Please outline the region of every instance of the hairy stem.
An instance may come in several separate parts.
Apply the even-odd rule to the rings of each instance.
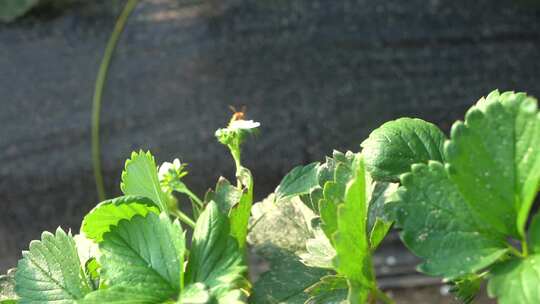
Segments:
[[[201,199],[195,194],[190,190],[186,188],[184,192],[187,195],[194,201],[199,208],[203,209],[204,207],[204,205]]]
[[[136,6],[138,0],[128,0],[119,17],[118,18],[113,31],[107,43],[100,66],[99,68],[94,90],[92,112],[92,127],[91,131],[92,153],[92,157],[93,169],[99,201],[105,200],[106,196],[102,172],[100,151],[99,132],[100,115],[103,90],[107,75],[109,65],[113,54],[120,36],[124,29],[129,16]]]
[[[171,211],[172,214],[178,218],[178,219],[186,224],[192,228],[195,228],[195,222],[188,216],[184,213],[178,209],[174,209],[176,210]]]

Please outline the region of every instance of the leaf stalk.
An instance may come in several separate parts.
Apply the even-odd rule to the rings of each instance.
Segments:
[[[524,238],[521,242],[522,251],[522,255],[523,257],[527,257],[529,252],[528,248],[528,244],[526,240]]]
[[[241,156],[240,143],[233,145],[228,145],[228,147],[233,158],[235,163],[236,171],[236,175],[238,178],[241,168],[242,168],[241,161]],[[241,181],[237,178],[237,188],[242,189],[242,185]]]
[[[186,187],[186,189],[182,192],[185,194],[189,196],[196,204],[200,209],[203,209],[204,207],[204,205],[201,199],[194,193]]]
[[[170,212],[175,216],[181,221],[188,225],[189,226],[194,229],[195,227],[195,222],[188,216],[184,213],[178,209],[175,209]]]

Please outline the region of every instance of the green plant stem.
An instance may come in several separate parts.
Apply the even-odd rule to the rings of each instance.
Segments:
[[[202,211],[202,208],[199,208],[197,204],[192,200],[190,200],[192,209],[192,214],[195,221],[197,221]]]
[[[99,136],[99,129],[101,106],[102,97],[104,86],[107,76],[108,68],[113,54],[120,36],[124,29],[129,16],[136,6],[138,0],[128,0],[116,22],[114,29],[107,43],[99,68],[94,90],[92,112],[92,127],[91,131],[92,157],[93,169],[99,201],[105,200],[106,196],[102,172]]]
[[[385,293],[378,288],[375,288],[374,290],[374,294],[376,298],[380,300],[382,303],[387,304],[395,304],[395,301],[391,298]]]
[[[235,163],[237,170],[238,171],[241,166],[241,162],[240,151],[237,151],[233,153],[233,151],[231,151],[231,155],[232,154],[235,161]]]
[[[237,188],[241,189],[242,188],[242,184],[238,178],[241,168],[241,159],[240,144],[235,144],[237,145],[228,145],[228,147],[233,158],[235,162],[236,171],[237,183]]]
[[[199,208],[203,209],[204,207],[204,205],[202,201],[199,197],[186,187],[185,191],[184,189],[184,194],[188,195],[197,205]]]
[[[192,228],[195,228],[195,222],[188,216],[184,213],[178,209],[176,209],[171,212],[172,214],[176,216],[179,220],[183,222]]]
[[[528,244],[526,240],[522,240],[521,242],[522,250],[522,255],[525,257],[529,256],[528,255]]]
[[[508,247],[510,251],[510,253],[514,254],[517,257],[523,258],[524,256],[521,252],[514,247],[509,245]]]
[[[360,291],[363,288],[350,280],[348,280],[348,286],[349,286],[347,298],[348,302],[346,303],[355,304],[362,304],[359,299],[361,299],[362,295]]]

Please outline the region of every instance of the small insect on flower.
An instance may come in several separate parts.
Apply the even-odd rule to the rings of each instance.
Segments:
[[[229,108],[233,113],[230,123],[231,123],[234,121],[240,120],[244,120],[246,113],[247,108],[244,104],[241,108],[240,111],[237,111],[237,109],[235,107],[230,105]]]
[[[230,109],[233,110],[233,114],[227,126],[227,127],[218,129],[215,134],[219,142],[225,145],[232,145],[239,146],[245,139],[247,134],[256,134],[257,130],[261,123],[250,120],[246,120],[246,116],[245,112],[247,107],[243,106],[241,111],[237,111],[234,107],[230,106]]]
[[[233,111],[233,114],[229,123],[228,128],[228,129],[233,130],[248,130],[258,128],[261,124],[252,120],[245,120],[246,116],[246,106],[242,106],[241,110],[237,111],[235,107],[231,106],[228,107]]]

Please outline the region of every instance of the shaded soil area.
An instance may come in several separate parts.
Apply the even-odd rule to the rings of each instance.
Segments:
[[[387,290],[387,292],[398,304],[456,304],[460,303],[452,295],[447,293],[447,286],[441,285],[437,285],[435,286],[431,286],[411,288],[397,289]],[[476,299],[474,303],[479,304],[496,304],[496,301],[487,297],[485,291],[483,291]]]

